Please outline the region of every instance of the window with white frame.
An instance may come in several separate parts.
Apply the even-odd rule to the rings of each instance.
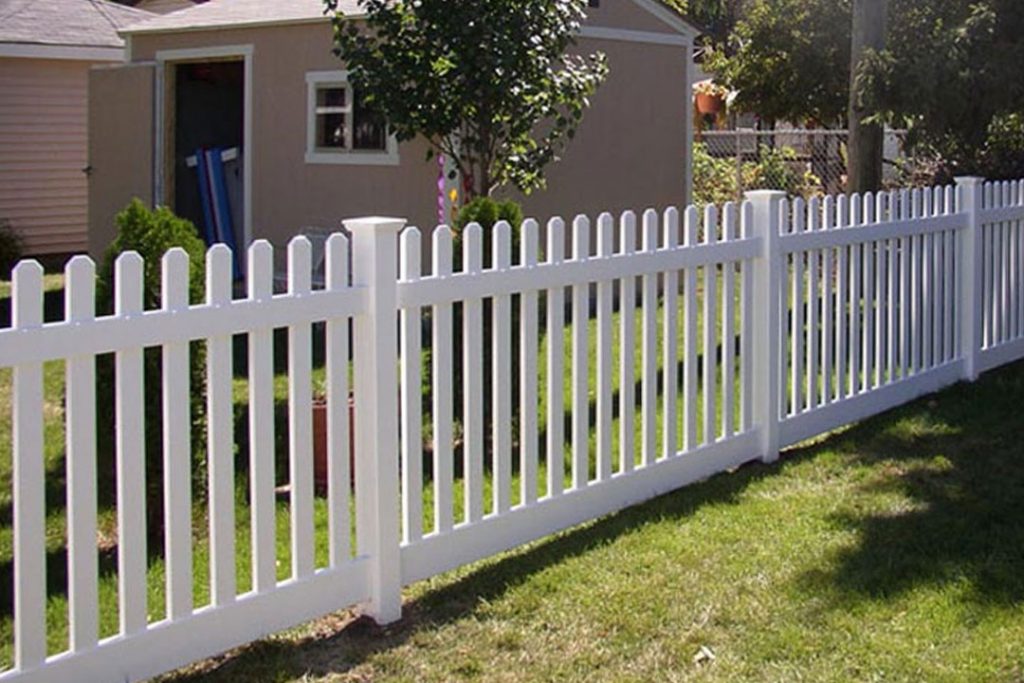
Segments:
[[[347,71],[333,72],[315,72],[307,74],[308,100],[307,163],[382,164],[392,165],[398,163],[397,142],[389,133],[384,118],[364,101],[347,81]]]

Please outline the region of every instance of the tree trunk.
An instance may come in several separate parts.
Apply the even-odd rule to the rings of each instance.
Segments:
[[[867,50],[872,49],[878,51],[884,49],[886,40],[887,0],[854,0],[851,55],[849,113],[848,170],[847,192],[879,191],[882,183],[884,128],[876,124],[863,124],[863,120],[869,113],[863,108],[860,88],[857,76]]]

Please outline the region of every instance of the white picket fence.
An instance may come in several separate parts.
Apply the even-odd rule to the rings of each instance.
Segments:
[[[179,250],[163,258],[163,309],[142,311],[142,259],[130,253],[117,260],[116,314],[94,317],[94,264],[82,256],[67,265],[66,321],[42,324],[42,269],[31,261],[15,269],[12,328],[0,332],[0,365],[13,367],[14,551],[14,667],[0,681],[118,681],[143,679],[334,610],[356,605],[382,623],[401,617],[401,587],[757,459],[772,462],[780,449],[1024,356],[1024,181],[998,184],[967,178],[950,187],[791,202],[778,192],[752,192],[743,204],[655,213],[576,219],[568,230],[559,218],[547,223],[541,259],[541,226],[529,219],[521,226],[518,260],[507,223],[495,227],[491,267],[484,268],[483,231],[471,225],[464,234],[461,271],[453,273],[453,234],[444,226],[432,232],[432,268],[421,273],[421,232],[394,219],[362,219],[345,222],[352,236],[351,277],[347,238],[337,233],[327,243],[326,289],[311,288],[309,242],[299,237],[288,246],[289,292],[273,295],[272,248],[262,241],[249,248],[249,296],[233,300],[231,256],[221,245],[207,255],[207,302],[188,306],[188,258]],[[43,362],[64,360],[66,373],[68,648],[60,653],[48,646],[43,437]],[[116,353],[117,634],[101,638],[97,545],[95,356]],[[164,548],[146,548],[143,348],[162,347]],[[207,342],[208,532],[193,539],[188,344],[197,339]],[[282,581],[278,574],[273,330],[287,328],[287,507],[290,571]],[[326,540],[315,529],[311,403],[312,339],[325,335],[329,457]],[[236,548],[235,454],[232,335],[241,334],[248,344],[248,547]],[[155,550],[164,566],[165,617],[150,620],[147,581]],[[208,602],[196,604],[194,553],[209,553]],[[251,565],[249,591],[236,586],[238,555]],[[423,389],[423,349],[429,349],[430,387]],[[349,433],[355,429],[355,472],[349,472]],[[353,371],[354,425],[348,409],[350,358]],[[315,549],[325,542],[328,560],[318,564]]]

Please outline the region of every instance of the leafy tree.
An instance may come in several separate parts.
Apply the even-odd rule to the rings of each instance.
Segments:
[[[941,179],[956,173],[978,173],[992,177],[1007,177],[1024,174],[1024,14],[1024,4],[1018,0],[890,0],[888,48],[868,54],[855,77],[867,120],[909,129],[908,143],[916,155],[937,158]],[[851,0],[752,0],[728,41],[729,49],[715,49],[706,64],[720,80],[739,92],[734,106],[757,114],[768,120],[813,121],[825,125],[846,125],[850,86]]]
[[[666,3],[674,8],[702,31],[702,41],[707,46],[729,52],[729,38],[752,0],[666,0]]]
[[[754,0],[728,40],[729,49],[716,49],[705,63],[720,80],[739,92],[734,105],[740,110],[756,113],[769,122],[784,120],[799,122],[809,119],[824,125],[834,125],[845,120],[849,82],[851,11],[850,0]]]
[[[926,2],[902,1],[888,49],[873,55],[862,72],[868,105],[877,120],[909,129],[911,147],[939,158],[945,176],[962,173],[978,173],[992,177],[1018,177],[1024,173],[1024,64],[1024,5],[1017,0],[930,0]]]
[[[606,58],[600,53],[583,56],[568,55],[584,15],[583,0],[465,0],[454,5],[450,0],[417,0],[411,3],[388,0],[358,0],[366,17],[348,17],[337,8],[337,0],[324,0],[334,24],[335,54],[346,63],[355,92],[387,119],[391,131],[401,141],[420,136],[431,146],[429,156],[440,152],[453,161],[473,196],[487,196],[493,188],[510,182],[525,193],[544,185],[544,169],[573,137],[592,96],[607,74]]]

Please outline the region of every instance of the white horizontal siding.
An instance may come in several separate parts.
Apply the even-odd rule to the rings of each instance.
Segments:
[[[87,249],[87,179],[82,170],[87,164],[87,76],[90,63],[77,61],[20,59],[0,59],[0,218],[7,219],[24,238],[27,252],[31,254],[77,252]]]

